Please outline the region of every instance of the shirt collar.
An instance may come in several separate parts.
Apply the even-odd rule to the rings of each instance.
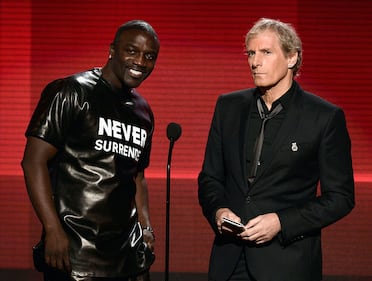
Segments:
[[[276,105],[280,103],[283,107],[283,109],[288,110],[290,106],[291,102],[291,99],[295,91],[295,90],[297,83],[293,80],[291,87],[289,88],[287,92],[278,99],[272,104],[272,108],[275,108]],[[255,100],[260,97],[258,87],[255,92],[256,96],[256,98]]]

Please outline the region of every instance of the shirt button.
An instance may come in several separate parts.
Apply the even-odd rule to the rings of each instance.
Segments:
[[[251,202],[251,198],[252,197],[248,196],[246,198],[246,203],[250,203]]]

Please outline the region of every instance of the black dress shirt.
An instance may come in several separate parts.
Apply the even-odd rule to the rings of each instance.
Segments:
[[[290,102],[294,92],[295,83],[293,82],[291,87],[286,93],[273,103],[270,112],[262,99],[262,103],[265,114],[269,114],[280,102],[283,108],[277,115],[275,115],[272,119],[268,120],[265,126],[264,138],[261,155],[257,169],[257,172],[264,167],[269,155],[267,153],[268,149],[274,142],[277,134],[285,117],[290,105]],[[249,115],[248,126],[249,130],[247,147],[247,173],[249,176],[253,163],[255,142],[258,137],[261,127],[262,121],[259,114],[256,101],[259,98],[261,98],[258,88],[255,93],[255,97],[252,108],[251,114]]]

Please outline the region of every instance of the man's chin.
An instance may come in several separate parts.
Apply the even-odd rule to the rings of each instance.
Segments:
[[[124,82],[127,87],[131,88],[135,88],[139,87],[144,80],[145,79],[137,79],[132,78],[128,79],[125,79]]]
[[[268,84],[265,80],[258,77],[254,79],[253,80],[254,84],[258,87],[263,87],[268,86]]]

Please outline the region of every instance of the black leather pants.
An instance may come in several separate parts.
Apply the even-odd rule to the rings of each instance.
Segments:
[[[75,276],[73,277],[66,273],[59,271],[51,271],[44,273],[44,281],[150,281],[150,276],[148,272],[142,275],[136,277],[130,278],[116,278],[94,277],[77,277]]]

